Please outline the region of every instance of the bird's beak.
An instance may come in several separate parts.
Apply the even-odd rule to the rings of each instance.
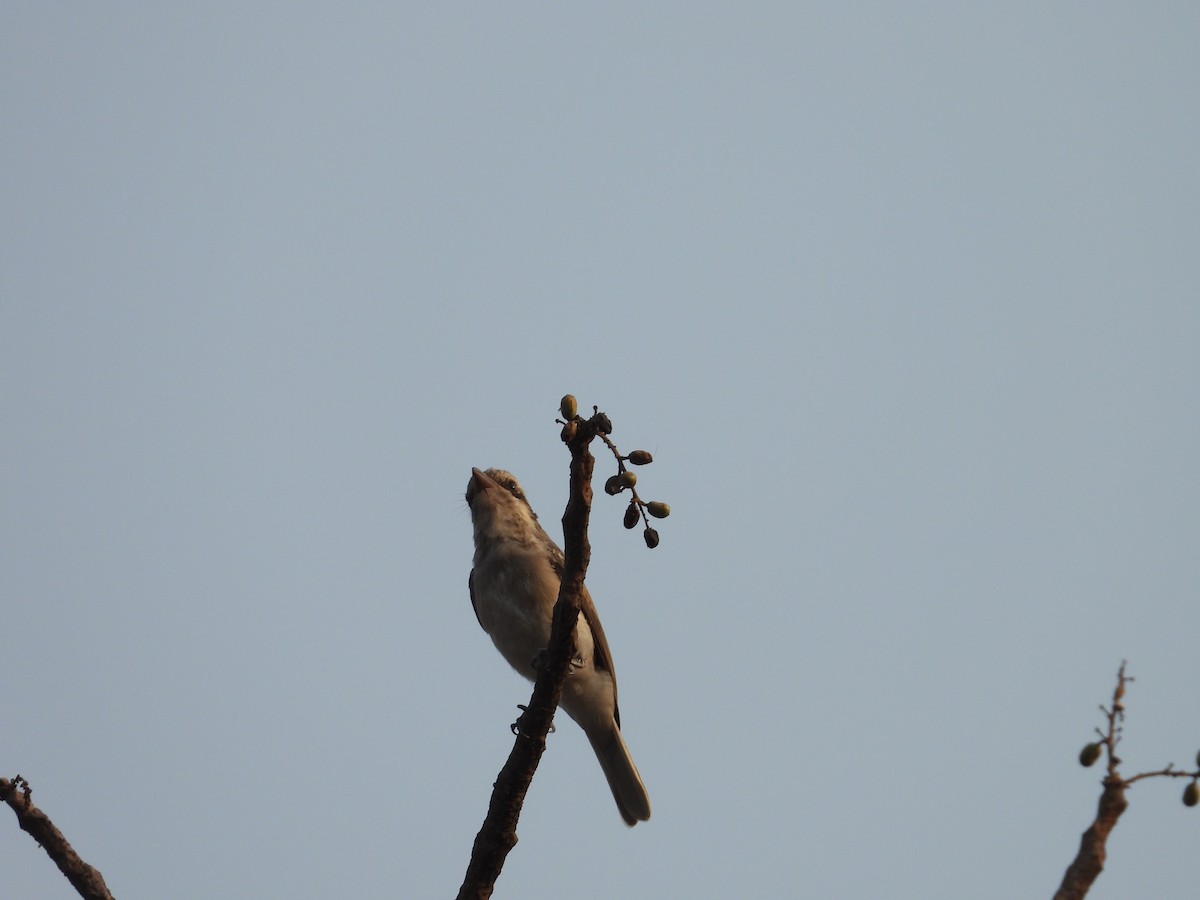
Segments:
[[[477,468],[472,467],[472,478],[466,493],[465,498],[469,506],[473,503],[474,499],[487,491],[494,490],[500,486],[484,472]]]

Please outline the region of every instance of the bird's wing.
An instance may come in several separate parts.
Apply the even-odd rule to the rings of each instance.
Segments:
[[[608,672],[612,682],[614,713],[614,721],[620,726],[619,708],[617,704],[617,685],[611,652],[594,603],[585,584],[582,590],[580,601],[581,614],[592,633],[594,648],[593,664],[596,670]]]
[[[475,613],[477,620],[482,628],[483,624],[480,618],[473,586],[474,572],[474,568],[471,569],[468,581],[469,593],[473,610]]]

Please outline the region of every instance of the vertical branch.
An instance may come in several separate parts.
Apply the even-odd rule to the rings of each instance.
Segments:
[[[1099,732],[1102,740],[1087,747],[1080,760],[1084,765],[1092,765],[1102,748],[1107,752],[1107,770],[1095,818],[1083,835],[1077,855],[1067,869],[1053,900],[1082,900],[1101,872],[1106,858],[1106,843],[1109,835],[1128,805],[1125,793],[1128,783],[1116,770],[1121,761],[1116,755],[1115,749],[1120,740],[1124,713],[1123,700],[1127,682],[1133,679],[1125,675],[1126,663],[1122,661],[1117,674],[1117,681],[1109,708],[1101,707],[1107,718],[1107,732]]]
[[[597,433],[590,422],[571,421],[564,427],[562,437],[571,452],[570,475],[570,493],[562,520],[564,539],[564,569],[553,617],[550,644],[551,667],[561,666],[562,676],[554,678],[558,689],[552,697],[556,708],[570,662],[574,655],[573,635],[580,609],[580,601],[587,569],[590,562],[590,546],[588,531],[592,498],[591,482],[595,461],[588,446]],[[531,704],[536,701],[539,678]]]
[[[572,419],[563,427],[562,438],[571,452],[570,495],[563,518],[565,566],[553,615],[550,642],[527,708],[514,727],[516,742],[496,781],[485,820],[476,838],[458,900],[485,900],[491,896],[507,855],[518,841],[516,827],[525,796],[546,745],[546,737],[558,705],[569,665],[574,653],[574,630],[580,611],[580,599],[591,552],[587,534],[592,495],[590,484],[595,462],[588,446],[597,433],[595,416],[590,420]]]
[[[1100,798],[1096,818],[1082,836],[1080,848],[1075,858],[1066,871],[1062,883],[1054,896],[1054,900],[1082,900],[1102,870],[1106,857],[1106,842],[1118,819],[1129,805],[1125,795],[1126,783],[1118,776],[1109,773],[1103,781],[1104,789]]]

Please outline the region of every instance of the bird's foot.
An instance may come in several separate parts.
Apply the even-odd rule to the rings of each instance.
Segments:
[[[522,710],[522,715],[510,726],[512,733],[516,736],[520,736],[528,734],[524,726],[525,717],[528,712],[528,708],[524,705],[518,705],[518,709]],[[552,721],[548,733],[554,733],[556,729]]]

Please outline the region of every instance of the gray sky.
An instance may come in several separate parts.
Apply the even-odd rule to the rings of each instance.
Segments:
[[[1196,589],[1200,579],[1200,365],[1198,116],[1200,7],[1184,4],[75,4],[12,3],[0,29],[0,343],[2,619],[0,773],[28,777],[40,802],[120,897],[433,897],[455,892],[527,688],[493,649],[469,609],[470,523],[462,497],[472,465],[512,469],[554,533],[566,495],[567,458],[553,421],[562,392],[610,412],[621,448],[653,451],[643,493],[673,505],[655,553],[621,528],[622,502],[597,498],[590,582],[617,660],[625,733],[654,802],[652,822],[626,830],[580,731],[564,720],[536,777],[497,897],[996,898],[1050,896],[1096,806],[1099,774],[1077,766],[1122,657],[1131,660],[1124,773],[1190,763],[1200,743]],[[1193,898],[1200,814],[1179,804],[1182,782],[1137,784],[1093,898]],[[0,896],[69,898],[69,886],[9,817],[0,834]]]

